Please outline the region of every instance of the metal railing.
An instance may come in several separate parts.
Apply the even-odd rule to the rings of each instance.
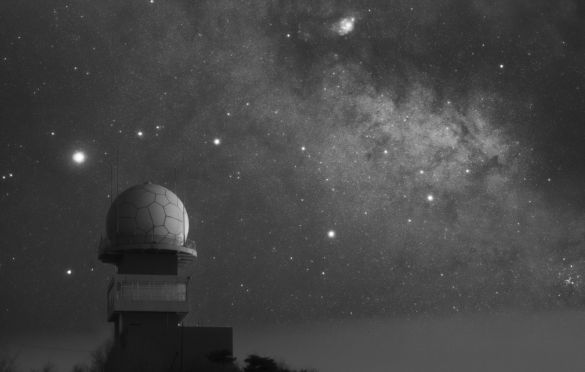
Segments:
[[[107,292],[107,299],[108,317],[112,317],[114,313],[122,311],[139,311],[172,312],[184,313],[188,312],[188,278],[176,276],[150,275],[118,275],[110,280]]]

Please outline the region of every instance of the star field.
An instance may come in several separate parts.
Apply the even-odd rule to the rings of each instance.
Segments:
[[[60,328],[73,329],[103,323],[105,282],[113,269],[97,262],[96,251],[111,198],[133,184],[150,181],[167,186],[182,198],[193,224],[189,238],[197,243],[199,257],[193,275],[194,308],[190,317],[200,325],[491,311],[512,308],[583,308],[585,255],[585,163],[583,118],[585,71],[584,7],[576,1],[316,1],[285,2],[225,1],[34,2],[25,0],[0,6],[1,145],[0,168],[0,232],[4,239],[0,256],[0,329],[19,324],[48,328],[68,313]]]

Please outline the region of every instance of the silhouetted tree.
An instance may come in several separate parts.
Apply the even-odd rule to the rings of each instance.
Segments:
[[[235,362],[236,358],[227,350],[220,350],[207,355],[209,361],[215,366],[211,369],[206,369],[206,372],[296,372],[298,371],[288,369],[284,364],[280,365],[275,362],[273,358],[263,357],[253,354],[249,355],[245,360],[246,365],[242,368],[237,366]],[[109,340],[93,352],[91,356],[91,362],[89,365],[80,363],[73,366],[71,372],[119,372],[108,369],[108,362],[111,357],[112,344]],[[20,370],[16,365],[16,356],[2,356],[0,359],[0,372],[19,372]],[[47,363],[40,369],[34,369],[30,372],[57,372],[55,367],[52,363]],[[297,372],[318,372],[315,370],[301,369]],[[138,369],[137,372],[142,372],[142,369]],[[132,371],[123,371],[126,372],[134,372]]]
[[[113,345],[111,340],[108,340],[91,354],[91,363],[89,367],[89,372],[107,372],[107,365],[109,360],[111,356],[112,347]]]
[[[236,358],[232,354],[229,350],[218,350],[210,353],[206,355],[207,359],[212,363],[213,367],[213,371],[222,372],[241,372],[241,369],[238,368],[235,363]]]
[[[267,357],[263,357],[253,354],[251,354],[245,359],[246,365],[244,368],[244,372],[279,372],[279,369],[276,363],[273,359]]]

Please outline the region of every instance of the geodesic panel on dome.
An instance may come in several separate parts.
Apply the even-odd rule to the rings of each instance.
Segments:
[[[138,211],[136,206],[130,203],[124,203],[121,204],[121,205],[117,207],[117,212],[119,217],[128,218],[135,218],[137,214],[137,210]]]
[[[125,191],[116,198],[109,210],[107,220],[108,237],[113,246],[138,244],[182,246],[186,239],[189,227],[188,217],[183,204],[177,196],[169,190],[161,186],[152,184],[136,185]]]
[[[155,226],[159,226],[164,225],[164,221],[166,216],[164,208],[161,204],[153,203],[149,208],[149,213],[152,220]]]
[[[167,217],[169,217],[181,220],[182,218],[182,211],[176,204],[170,203],[164,207],[164,210]]]
[[[158,236],[165,236],[169,234],[169,232],[166,226],[158,226],[154,228],[154,234]]]
[[[164,207],[165,206],[169,204],[170,202],[166,196],[167,195],[163,195],[160,194],[156,195],[156,199],[155,201],[159,204]]]
[[[136,222],[134,218],[120,218],[118,222],[118,224],[117,229],[121,231],[134,231],[136,227]]]
[[[155,201],[156,193],[143,189],[142,190],[138,189],[128,195],[127,199],[125,201],[130,203],[137,207],[145,207],[149,205]]]
[[[150,207],[147,207],[139,209],[136,218],[136,226],[141,232],[145,232],[145,233],[151,230],[152,230],[154,224],[150,215],[149,211]]]
[[[165,226],[171,234],[180,234],[181,231],[183,227],[183,225],[182,221],[180,221],[171,217],[167,217],[165,220]]]

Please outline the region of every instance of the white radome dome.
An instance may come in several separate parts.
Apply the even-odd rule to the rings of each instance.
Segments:
[[[184,246],[189,230],[189,219],[183,203],[173,192],[163,186],[147,183],[131,187],[120,194],[114,201],[109,210],[106,223],[108,240],[114,245],[151,244],[149,245],[163,244],[167,246]]]

